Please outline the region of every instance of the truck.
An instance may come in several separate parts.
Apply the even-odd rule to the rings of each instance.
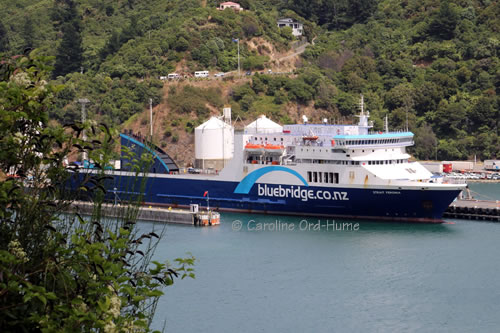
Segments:
[[[470,161],[443,161],[443,164],[451,164],[452,166],[453,171],[469,171],[473,170],[474,166],[474,162]]]
[[[198,71],[194,72],[195,79],[196,78],[205,78],[209,76],[209,72],[207,71]]]
[[[496,171],[500,171],[500,160],[485,160],[484,163],[484,169],[487,170]]]

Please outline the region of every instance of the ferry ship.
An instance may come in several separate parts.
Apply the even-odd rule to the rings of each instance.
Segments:
[[[226,114],[222,118],[213,117],[195,130],[195,149],[198,169],[181,170],[166,152],[152,145],[147,145],[140,138],[129,133],[121,134],[121,144],[138,153],[147,151],[154,156],[154,162],[149,171],[140,174],[138,180],[146,180],[143,191],[132,180],[135,174],[132,170],[130,160],[122,155],[121,170],[108,171],[113,177],[112,184],[107,184],[114,196],[123,197],[141,192],[146,204],[186,207],[192,204],[207,205],[221,211],[365,219],[436,223],[442,222],[442,215],[449,205],[465,187],[465,184],[447,184],[436,178],[418,162],[412,162],[406,148],[414,144],[413,133],[408,131],[388,132],[387,124],[383,132],[374,132],[362,102],[358,125],[310,124],[304,118],[304,123],[281,126],[262,116],[242,131],[235,132]]]

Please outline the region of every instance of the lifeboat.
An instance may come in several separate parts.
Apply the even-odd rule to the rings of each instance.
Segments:
[[[318,136],[304,136],[303,139],[305,141],[316,141],[318,138]]]
[[[283,145],[280,145],[266,144],[264,147],[266,153],[275,153],[282,154],[285,148]]]
[[[256,144],[248,143],[245,146],[245,150],[251,152],[262,152],[264,146],[260,144]]]

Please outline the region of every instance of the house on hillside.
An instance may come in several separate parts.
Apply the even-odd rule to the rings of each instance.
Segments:
[[[242,11],[243,11],[243,9],[238,3],[232,2],[222,2],[217,9],[219,10],[223,10],[228,9],[226,8],[232,9],[237,12]]]
[[[283,19],[278,19],[277,24],[279,28],[285,27],[287,26],[292,28],[292,32],[293,36],[297,37],[302,36],[303,32],[303,24],[291,18],[281,18]]]

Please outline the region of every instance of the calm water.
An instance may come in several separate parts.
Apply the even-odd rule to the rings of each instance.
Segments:
[[[155,321],[155,328],[160,328],[166,320],[167,332],[392,332],[406,331],[498,332],[500,325],[500,266],[499,261],[500,223],[449,220],[451,224],[423,225],[350,221],[351,230],[335,230],[331,221],[322,220],[319,230],[315,230],[318,220],[314,218],[303,219],[299,218],[223,213],[221,226],[210,228],[168,225],[166,235],[157,251],[157,260],[174,259],[190,251],[197,258],[195,279],[178,280],[160,301]],[[500,184],[472,184],[472,190],[500,200]],[[241,231],[232,230],[235,219],[242,222]],[[151,224],[143,223],[140,228],[150,228]],[[266,231],[251,230],[268,226]]]

